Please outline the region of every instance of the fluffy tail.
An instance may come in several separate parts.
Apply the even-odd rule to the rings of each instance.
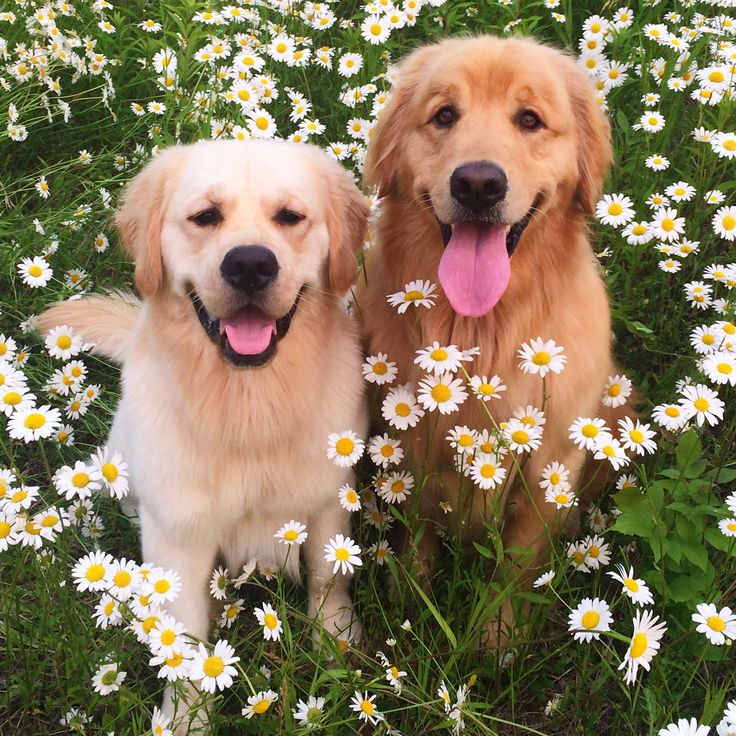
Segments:
[[[69,300],[57,303],[38,316],[37,325],[42,335],[57,326],[67,325],[83,336],[85,340],[95,344],[92,352],[122,364],[127,351],[129,335],[138,317],[140,306],[140,300],[130,292],[113,292],[108,295],[89,295],[76,300]]]

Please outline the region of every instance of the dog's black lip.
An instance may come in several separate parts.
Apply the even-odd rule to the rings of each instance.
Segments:
[[[244,355],[236,352],[230,345],[225,334],[220,334],[220,320],[214,317],[207,311],[198,295],[194,289],[189,290],[189,297],[199,320],[207,335],[218,348],[222,356],[236,367],[260,367],[268,363],[275,354],[278,342],[287,334],[294,314],[305,287],[301,288],[293,305],[285,315],[276,320],[276,332],[273,336],[267,348],[259,354],[251,355]]]
[[[543,195],[540,192],[534,200],[531,206],[525,215],[518,221],[511,226],[506,237],[506,244],[508,256],[512,256],[518,245],[520,238],[540,204]],[[441,233],[445,248],[448,244],[452,235],[452,225],[441,221],[435,214]]]

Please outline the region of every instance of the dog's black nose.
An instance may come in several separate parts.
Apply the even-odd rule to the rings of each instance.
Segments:
[[[453,197],[458,203],[466,207],[476,214],[480,214],[503,199],[507,193],[508,183],[504,170],[496,164],[482,161],[464,164],[456,168],[450,177],[450,190]]]
[[[232,286],[237,289],[248,293],[252,293],[263,289],[276,278],[279,268],[277,260],[272,251],[262,245],[245,245],[232,248],[225,256],[220,266],[221,276]]]

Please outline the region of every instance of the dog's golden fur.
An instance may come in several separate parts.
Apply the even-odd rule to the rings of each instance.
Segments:
[[[331,633],[346,640],[359,634],[349,595],[349,576],[333,576],[323,546],[337,533],[349,534],[349,517],[336,501],[339,487],[353,478],[350,469],[336,467],[326,456],[328,434],[350,428],[363,434],[367,421],[360,367],[361,353],[356,327],[340,300],[353,279],[367,220],[367,204],[347,173],[315,147],[285,143],[225,141],[167,149],[132,181],[116,220],[124,245],[136,260],[135,280],[143,302],[122,295],[86,297],[57,304],[39,317],[41,330],[65,323],[96,344],[96,351],[123,363],[123,389],[108,444],[126,460],[141,526],[143,559],[181,574],[182,592],[167,608],[194,637],[208,638],[208,582],[217,554],[222,555],[234,576],[245,561],[257,558],[262,564],[285,564],[290,575],[299,575],[299,547],[288,553],[273,534],[291,518],[306,523],[309,535],[303,547],[311,615]],[[234,245],[262,243],[276,254],[280,267],[276,280],[258,295],[260,309],[275,320],[299,300],[289,331],[277,345],[274,357],[263,367],[237,368],[227,361],[201,325],[189,296],[193,288],[212,315],[223,319],[246,304],[246,298],[224,280],[220,265]],[[198,226],[192,217],[211,206],[218,208],[223,220],[214,226]],[[306,217],[298,223],[280,223],[277,214],[285,207]],[[188,732],[184,723],[176,733]]]
[[[384,199],[374,245],[366,256],[364,283],[358,293],[359,310],[370,352],[384,351],[399,365],[399,382],[416,381],[422,373],[414,363],[415,350],[433,343],[480,347],[481,352],[472,365],[471,373],[501,376],[509,390],[485,405],[497,422],[506,420],[517,407],[543,407],[542,380],[519,371],[517,351],[522,342],[540,336],[563,345],[568,361],[563,373],[547,377],[543,446],[530,457],[524,473],[530,494],[516,478],[506,506],[503,534],[506,548],[527,547],[542,556],[561,516],[545,501],[538,485],[543,467],[552,460],[562,461],[576,479],[585,457],[568,439],[568,427],[579,416],[598,416],[604,383],[613,370],[609,306],[601,272],[587,238],[585,216],[592,213],[611,157],[608,120],[594,102],[591,84],[572,58],[557,50],[526,40],[505,40],[484,36],[446,41],[419,49],[401,65],[398,82],[387,106],[380,115],[367,157],[366,178]],[[491,161],[504,168],[509,181],[505,205],[509,224],[519,220],[532,207],[537,208],[511,260],[511,280],[499,303],[485,317],[473,318],[456,315],[441,290],[433,308],[398,317],[385,299],[415,278],[436,282],[444,245],[437,219],[448,223],[452,204],[448,183],[453,170],[464,162]],[[421,516],[452,524],[467,517],[472,537],[480,537],[493,502],[476,488],[470,498],[471,509],[460,506],[450,446],[443,438],[454,425],[489,426],[479,402],[471,396],[456,413],[435,416],[434,445],[425,449],[422,427],[410,437],[415,458],[428,457],[431,471],[441,470],[440,479],[431,481],[422,491]],[[451,129],[438,129],[431,121],[435,111],[451,104],[459,117]],[[525,108],[538,113],[546,126],[537,132],[520,129],[517,116]],[[423,538],[422,556],[432,555],[430,528]],[[438,508],[440,500],[449,500],[454,510],[448,519]]]

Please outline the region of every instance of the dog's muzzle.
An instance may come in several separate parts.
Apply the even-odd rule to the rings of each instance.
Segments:
[[[199,320],[209,338],[217,345],[222,356],[236,367],[256,367],[265,365],[275,354],[278,342],[286,336],[303,290],[300,291],[294,303],[288,312],[278,319],[271,318],[256,306],[252,304],[239,308],[226,317],[216,318],[208,312],[194,289],[189,292],[190,299]]]

